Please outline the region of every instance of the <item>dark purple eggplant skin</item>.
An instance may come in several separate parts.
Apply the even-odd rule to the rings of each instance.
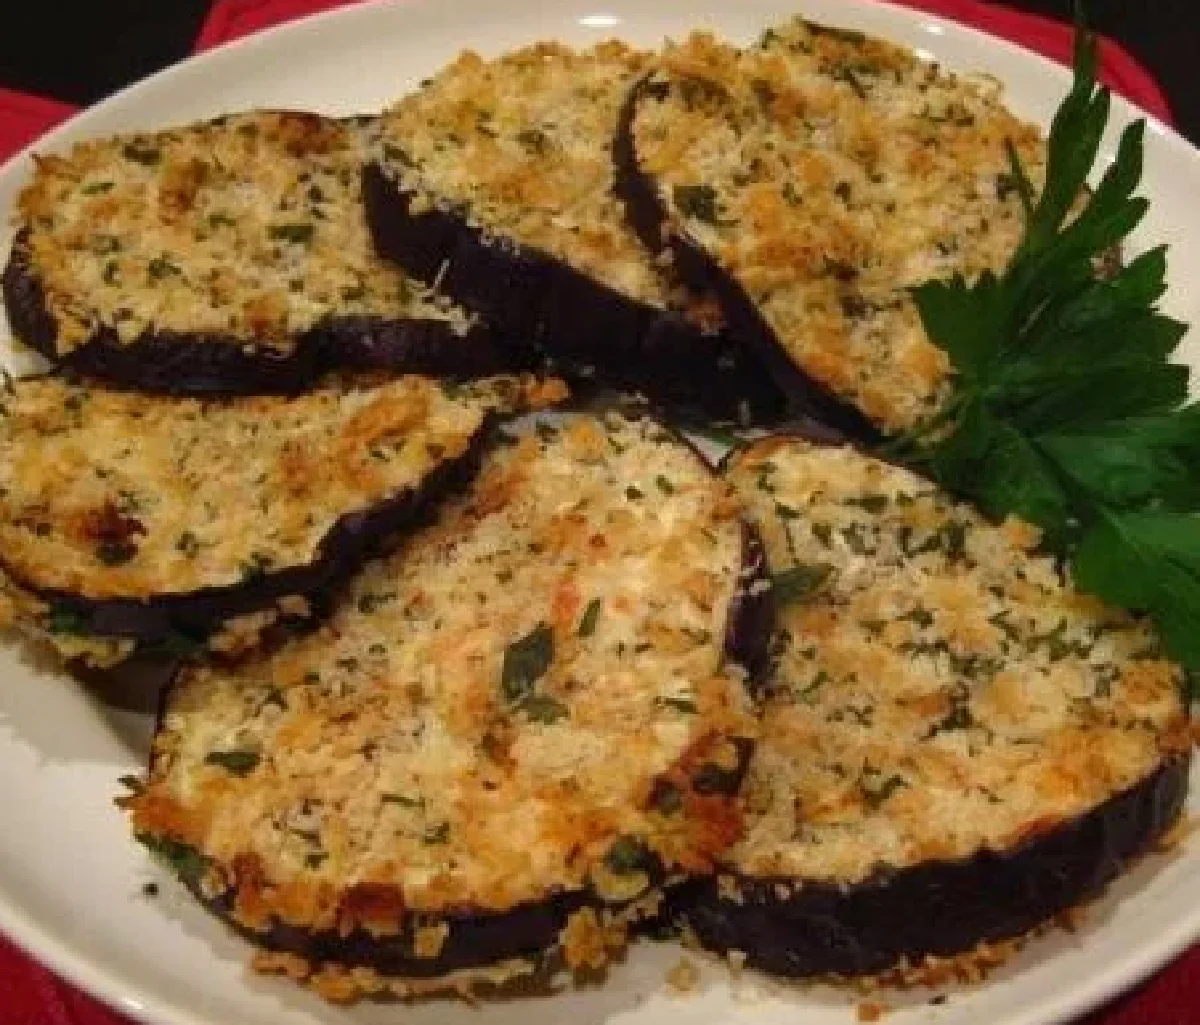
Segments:
[[[748,523],[743,523],[743,566],[738,591],[731,606],[725,639],[725,650],[727,658],[746,669],[748,687],[756,695],[761,692],[771,667],[770,650],[776,622],[776,609],[770,587],[770,576],[764,546],[757,530]]]
[[[653,253],[669,252],[678,275],[690,287],[715,296],[724,314],[732,336],[746,345],[788,398],[793,413],[815,419],[863,443],[872,445],[882,439],[879,429],[858,409],[840,399],[794,363],[744,288],[688,232],[674,228],[670,213],[654,178],[641,169],[632,131],[639,104],[664,96],[665,85],[646,76],[633,86],[621,109],[613,145],[616,190],[625,207],[628,222],[644,245]]]
[[[567,377],[574,384],[598,383],[613,389],[643,392],[657,405],[674,412],[732,422],[770,424],[784,412],[784,398],[756,359],[728,333],[707,334],[676,313],[638,302],[582,274],[548,254],[470,226],[463,211],[438,208],[412,212],[412,195],[397,187],[378,163],[365,167],[362,192],[376,249],[417,279],[437,284],[448,296],[492,322],[503,336],[523,339],[535,351],[546,371]]]
[[[89,599],[69,592],[35,587],[7,568],[15,584],[70,616],[79,634],[133,639],[152,646],[185,638],[202,639],[232,617],[270,607],[280,598],[297,595],[309,598],[319,609],[328,595],[357,570],[385,538],[400,531],[413,529],[429,521],[443,497],[465,488],[476,475],[499,418],[490,417],[463,454],[440,464],[417,488],[406,488],[368,509],[341,516],[318,545],[314,561],[230,585],[155,596],[148,599]]]
[[[63,355],[57,349],[58,328],[30,256],[27,228],[17,234],[0,286],[14,335],[55,365],[86,378],[158,394],[202,396],[297,394],[313,386],[322,375],[337,370],[377,370],[468,379],[524,369],[531,363],[516,346],[507,345],[482,321],[472,326],[464,337],[456,334],[447,322],[431,319],[393,320],[370,317],[330,317],[299,337],[291,350],[285,353],[246,338],[171,331],[148,332],[130,342],[122,342],[113,326],[101,325],[87,342]]]
[[[738,900],[724,895],[716,877],[695,877],[668,894],[669,914],[677,923],[686,923],[705,948],[718,952],[743,951],[750,966],[781,976],[860,975],[883,972],[904,962],[918,963],[927,956],[947,957],[969,952],[981,943],[1016,938],[1096,895],[1180,818],[1187,793],[1190,755],[1167,760],[1146,779],[1089,812],[1008,852],[983,851],[963,860],[926,863],[898,871],[882,869],[866,881],[845,887],[823,882],[797,885],[795,880],[734,876]],[[776,889],[782,884],[791,895],[782,899]]]
[[[385,976],[412,979],[436,978],[457,971],[490,967],[506,960],[524,960],[536,968],[551,967],[550,958],[571,915],[594,902],[582,891],[559,894],[546,900],[519,905],[508,912],[496,914],[464,912],[441,918],[413,919],[395,936],[375,936],[359,928],[346,936],[334,930],[315,933],[276,922],[265,932],[256,932],[238,925],[232,918],[234,898],[232,894],[212,900],[205,897],[192,885],[193,894],[212,912],[250,943],[274,952],[295,954],[315,965],[328,964],[351,968],[370,968]],[[450,930],[437,957],[419,957],[415,952],[415,940],[419,927],[446,923]]]
[[[572,914],[586,907],[620,909],[624,905],[607,903],[590,890],[563,891],[498,912],[468,907],[450,907],[445,915],[414,916],[396,936],[377,936],[359,928],[347,935],[337,930],[313,932],[274,920],[264,931],[250,930],[235,920],[236,889],[212,898],[201,892],[197,878],[181,879],[201,904],[250,943],[271,951],[295,954],[314,964],[371,968],[386,976],[417,979],[435,978],[459,970],[488,967],[509,959],[523,959],[538,968],[556,968],[556,952],[563,930]],[[711,766],[701,766],[693,782],[697,792],[734,794],[739,790],[753,749],[749,741],[734,741],[740,759],[737,768],[718,770]],[[417,956],[414,944],[418,928],[447,924],[449,933],[436,958]],[[649,852],[640,867],[649,880],[646,892],[662,886],[668,877],[662,863]],[[663,916],[654,916],[630,924],[631,933],[640,934],[662,926]],[[168,704],[164,697],[159,714],[160,722]],[[138,837],[153,850],[154,839]]]

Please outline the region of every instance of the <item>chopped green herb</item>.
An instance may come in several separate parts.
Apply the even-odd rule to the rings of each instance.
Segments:
[[[815,697],[818,691],[833,678],[824,670],[819,670],[817,674],[812,681],[796,692],[796,696],[807,704],[814,703],[807,700]]]
[[[854,68],[846,65],[842,65],[832,69],[831,76],[834,80],[845,82],[859,99],[868,99],[868,92]]]
[[[547,624],[541,623],[525,636],[509,645],[504,654],[501,678],[501,690],[506,700],[513,703],[520,702],[531,693],[535,683],[545,674],[552,662],[554,651],[553,632]]]
[[[522,129],[516,136],[518,142],[526,149],[532,153],[542,155],[547,151],[549,140],[545,132],[538,129]]]
[[[673,814],[679,812],[683,807],[683,796],[678,787],[669,781],[660,779],[655,785],[651,793],[650,806],[659,812],[665,814]]]
[[[198,553],[200,549],[200,541],[193,532],[185,530],[177,538],[175,544],[175,549],[188,558],[194,558]]]
[[[778,605],[787,606],[804,600],[815,594],[834,570],[830,564],[801,564],[772,575],[771,580],[773,597]]]
[[[911,621],[921,628],[926,628],[933,624],[934,619],[934,615],[923,607],[918,607],[897,617],[901,621]]]
[[[243,750],[230,750],[228,751],[213,751],[208,753],[204,760],[206,764],[218,766],[237,776],[243,776],[248,774],[260,764],[261,756],[258,752]]]
[[[152,144],[132,141],[123,146],[122,155],[129,160],[147,166],[157,165],[161,159],[161,153],[158,147]]]
[[[447,820],[434,826],[427,828],[422,835],[422,842],[427,845],[438,845],[447,843],[450,835],[450,824]]]
[[[601,599],[595,598],[590,601],[585,609],[578,628],[578,636],[587,637],[594,634],[603,604]]]
[[[853,523],[839,530],[846,545],[854,554],[865,556],[873,554],[867,543],[865,527],[860,523]]]
[[[676,489],[671,481],[661,474],[655,477],[655,483],[661,492],[666,495],[670,495],[674,494]]]
[[[242,562],[240,568],[243,581],[251,581],[263,578],[272,564],[273,560],[271,556],[261,552],[254,552],[248,561]]]
[[[378,593],[364,593],[358,598],[357,607],[359,612],[365,614],[372,614],[384,605],[397,597],[397,591]]]
[[[114,183],[111,181],[100,181],[86,184],[81,190],[84,195],[94,195],[108,193],[113,187]]]
[[[386,792],[381,795],[381,800],[383,804],[390,804],[412,809],[420,809],[425,807],[424,799],[410,797],[406,795],[398,793],[390,793]]]
[[[869,495],[858,497],[852,497],[844,500],[845,505],[860,507],[867,512],[873,515],[879,514],[886,510],[890,503],[889,497],[885,495]]]
[[[718,204],[716,191],[712,186],[700,184],[696,185],[674,185],[672,193],[674,204],[685,217],[691,217],[710,224],[716,224],[718,220]]]
[[[1017,639],[1020,635],[1019,629],[1009,621],[1010,614],[1009,610],[1003,610],[988,618],[989,622],[1002,631],[1008,640],[1012,641]]]
[[[869,809],[874,810],[879,808],[883,804],[899,789],[908,786],[907,780],[898,775],[892,775],[881,779],[875,774],[864,774],[859,785],[863,800]]]
[[[626,488],[625,494],[627,498],[631,500],[639,500],[645,497],[643,492],[635,486],[631,485]]]
[[[926,735],[926,739],[942,732],[972,729],[976,723],[969,707],[964,704],[956,704],[944,718],[932,726]]]
[[[153,642],[145,642],[138,650],[145,654],[155,654],[173,657],[191,657],[203,650],[205,646],[203,641],[175,630],[169,630]]]
[[[119,777],[118,782],[123,786],[134,794],[139,794],[143,792],[146,785],[145,781],[142,777],[130,774],[126,774]]]
[[[299,222],[273,225],[269,227],[268,232],[271,238],[296,244],[310,244],[313,238],[316,227],[311,223]]]
[[[569,716],[569,710],[564,704],[545,694],[532,693],[519,705],[531,721],[549,725]]]
[[[43,621],[45,628],[52,633],[66,635],[85,635],[89,633],[87,619],[77,611],[61,606],[53,606]]]
[[[139,833],[135,838],[149,849],[151,853],[166,863],[180,880],[189,885],[197,885],[208,870],[208,860],[193,846],[171,839]]]
[[[641,870],[645,867],[649,853],[641,841],[635,837],[629,836],[624,836],[617,839],[610,848],[605,859],[605,863],[609,870],[618,875],[630,874]]]
[[[666,708],[670,708],[685,714],[696,714],[698,710],[694,699],[683,697],[661,697],[655,699],[655,704]]]
[[[823,36],[851,46],[860,47],[866,44],[867,38],[862,31],[847,29],[810,22],[805,22],[807,29],[815,36]]]
[[[149,280],[153,282],[162,280],[168,277],[181,275],[181,269],[166,256],[158,256],[150,261],[147,268]]]

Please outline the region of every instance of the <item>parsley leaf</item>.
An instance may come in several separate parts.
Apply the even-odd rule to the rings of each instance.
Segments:
[[[1074,556],[1073,569],[1080,586],[1119,605],[1148,612],[1154,619],[1169,654],[1191,670],[1200,667],[1200,547],[1200,519],[1194,515],[1155,511],[1108,513],[1087,533]]]
[[[541,623],[525,636],[509,645],[504,654],[501,676],[501,687],[504,697],[511,702],[521,701],[531,693],[535,684],[547,671],[553,659],[553,632],[547,624]]]
[[[890,450],[995,517],[1015,514],[1041,527],[1048,548],[1071,559],[1077,585],[1105,600],[1153,617],[1168,653],[1193,674],[1200,669],[1200,450],[1200,404],[1187,406],[1188,370],[1169,361],[1187,327],[1162,314],[1156,305],[1166,290],[1166,248],[1151,249],[1107,278],[1099,269],[1104,257],[1142,221],[1148,201],[1135,195],[1142,173],[1144,122],[1132,123],[1121,135],[1115,159],[1089,193],[1088,186],[1109,117],[1109,92],[1096,84],[1096,38],[1082,27],[1076,33],[1074,85],[1054,118],[1048,140],[1046,182],[1036,200],[1014,145],[1008,144],[1009,176],[1026,212],[1023,240],[1002,274],[985,273],[971,284],[961,276],[916,286],[912,295],[928,337],[948,354],[956,372],[954,389],[941,411],[923,426],[892,443]]]
[[[207,858],[195,847],[173,839],[139,832],[135,838],[169,866],[176,875],[186,884],[194,886],[200,882],[208,871],[209,863]]]
[[[254,770],[260,763],[261,757],[257,752],[246,750],[231,750],[225,751],[215,750],[208,753],[205,757],[205,763],[220,767],[232,774],[238,776],[245,776]]]

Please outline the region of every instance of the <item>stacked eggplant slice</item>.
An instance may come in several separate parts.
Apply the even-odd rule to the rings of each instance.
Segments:
[[[96,660],[141,645],[202,641],[222,631],[221,648],[253,642],[256,631],[280,617],[303,618],[382,541],[397,530],[420,523],[449,491],[471,480],[498,417],[553,403],[566,395],[561,384],[503,376],[452,388],[416,375],[357,387],[328,385],[294,398],[273,396],[199,400],[110,391],[47,375],[12,383],[0,422],[0,559],[11,590],[25,596],[20,619],[72,656],[89,640]]]
[[[395,988],[395,978],[440,978],[439,985],[498,984],[559,962],[573,969],[602,968],[632,922],[657,911],[656,889],[666,875],[706,870],[742,829],[736,795],[754,727],[744,680],[726,666],[729,641],[766,622],[747,593],[762,565],[726,487],[687,443],[654,421],[611,415],[528,432],[490,455],[472,491],[447,505],[440,520],[358,576],[327,628],[247,666],[190,671],[172,690],[158,735],[148,787],[131,801],[135,827],[144,842],[192,865],[188,881],[215,908],[270,949],[302,959],[319,989],[334,998]]]
[[[438,285],[506,331],[529,341],[554,370],[580,382],[597,379],[609,385],[640,391],[666,406],[740,423],[768,420],[780,413],[783,399],[753,354],[726,330],[711,297],[687,292],[675,274],[637,241],[616,194],[612,148],[619,115],[631,85],[651,66],[652,55],[608,42],[583,52],[555,44],[536,45],[490,62],[468,52],[383,116],[378,158],[368,169],[364,187],[370,220],[379,249],[416,277]]]
[[[750,825],[717,874],[689,883],[674,896],[679,914],[706,947],[723,952],[742,951],[750,964],[784,976],[869,973],[970,951],[981,943],[1013,938],[1090,897],[1177,819],[1186,796],[1191,740],[1179,669],[1165,659],[1147,626],[1074,591],[1048,557],[1036,555],[1037,533],[1024,523],[991,524],[923,479],[848,446],[774,436],[735,454],[726,473],[765,540],[778,610],[777,664],[745,790]]]
[[[181,128],[82,143],[65,154],[40,157],[34,181],[20,199],[21,226],[2,284],[15,335],[59,366],[114,384],[176,394],[290,393],[310,386],[327,370],[366,367],[467,377],[491,373],[512,363],[477,319],[377,257],[372,249],[360,199],[360,170],[376,129],[375,118],[334,120],[307,113],[269,111],[231,116]]]
[[[996,87],[958,78],[892,44],[795,20],[766,32],[759,45],[743,52],[702,33],[665,52],[657,67],[638,84],[623,113],[616,149],[621,190],[640,235],[651,249],[671,252],[680,275],[696,286],[712,289],[733,331],[755,350],[793,400],[819,419],[863,440],[916,427],[936,414],[947,392],[951,368],[944,352],[928,341],[907,289],[928,280],[1000,270],[1017,248],[1024,225],[1020,191],[1011,174],[1010,145],[1035,181],[1042,176],[1046,154],[1037,129],[1014,118],[1000,103]]]
[[[141,651],[171,652],[178,666],[161,702],[148,773],[122,800],[137,839],[167,863],[199,901],[257,947],[256,967],[304,981],[329,999],[523,989],[604,970],[636,933],[673,927],[705,948],[786,977],[899,972],[1024,935],[1090,898],[1176,824],[1186,798],[1191,740],[1182,676],[1148,622],[1082,595],[1025,522],[993,522],[925,479],[858,446],[940,428],[955,379],[948,353],[927,337],[911,289],[932,279],[977,280],[1012,258],[1047,165],[1042,135],[1004,110],[996,87],[950,74],[891,44],[793,19],[742,50],[700,34],[654,55],[613,41],[583,51],[545,42],[490,60],[468,52],[378,116],[341,119],[267,110],[87,143],[36,160],[2,286],[13,333],[52,364],[0,393],[0,619],[55,647],[69,665],[113,666]],[[676,428],[697,418],[760,429],[715,467]],[[567,410],[568,386],[590,402]]]

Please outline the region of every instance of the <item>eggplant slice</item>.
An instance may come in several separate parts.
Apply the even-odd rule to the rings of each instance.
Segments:
[[[686,443],[654,421],[611,413],[532,430],[489,455],[471,492],[447,505],[438,521],[358,576],[326,627],[253,662],[187,671],[169,694],[146,787],[129,799],[135,834],[162,854],[210,907],[269,952],[265,967],[286,967],[334,999],[399,989],[414,983],[433,989],[491,983],[555,966],[599,970],[635,920],[654,911],[663,874],[707,870],[741,830],[738,790],[753,724],[744,674],[729,657],[761,626],[761,559],[727,487]]]
[[[507,376],[456,386],[413,375],[377,385],[330,385],[296,398],[269,396],[204,401],[97,389],[52,376],[14,382],[0,404],[0,563],[11,584],[44,607],[32,624],[54,637],[109,637],[154,643],[181,635],[200,637],[234,618],[281,606],[303,615],[306,600],[320,601],[331,587],[361,564],[375,543],[394,530],[413,525],[447,492],[470,481],[496,417],[553,403],[566,395],[561,382]]]
[[[1093,895],[1177,820],[1185,798],[1191,745],[1179,669],[1164,659],[1149,626],[1075,591],[1049,558],[1036,554],[1036,530],[1016,521],[995,526],[910,472],[842,446],[776,435],[735,454],[727,474],[764,538],[778,612],[777,667],[745,786],[748,830],[716,875],[691,881],[675,894],[675,911],[709,949],[744,951],[749,964],[785,976],[874,973],[940,956],[968,955],[979,943],[1017,937]]]
[[[18,203],[21,223],[2,284],[14,335],[56,364],[90,377],[150,391],[184,394],[289,393],[308,387],[326,370],[354,367],[470,378],[519,368],[520,358],[497,341],[478,320],[375,256],[361,205],[361,167],[377,124],[372,118],[336,120],[298,112],[263,111],[230,116],[185,127],[81,143],[64,155],[41,155],[34,178]]]
[[[723,330],[711,299],[692,296],[638,242],[613,191],[612,144],[620,106],[629,86],[648,65],[650,55],[611,41],[583,52],[543,43],[488,62],[469,52],[384,114],[378,160],[367,168],[363,187],[369,221],[379,251],[509,333],[532,342],[552,373],[644,393],[654,401],[685,411],[740,422],[776,420],[784,400],[755,357]]]
[[[928,339],[907,289],[928,280],[1002,270],[1020,242],[1024,223],[1019,189],[1010,172],[1007,145],[1015,147],[1036,188],[1044,176],[1044,147],[1038,130],[1006,112],[995,85],[955,76],[917,58],[911,51],[852,32],[823,29],[798,18],[766,33],[758,47],[742,52],[702,34],[664,52],[657,68],[637,84],[625,108],[615,149],[618,186],[638,234],[653,251],[669,250],[681,277],[716,294],[732,331],[753,343],[784,389],[812,415],[864,441],[914,428],[936,413],[949,391],[951,367],[945,353]]]

